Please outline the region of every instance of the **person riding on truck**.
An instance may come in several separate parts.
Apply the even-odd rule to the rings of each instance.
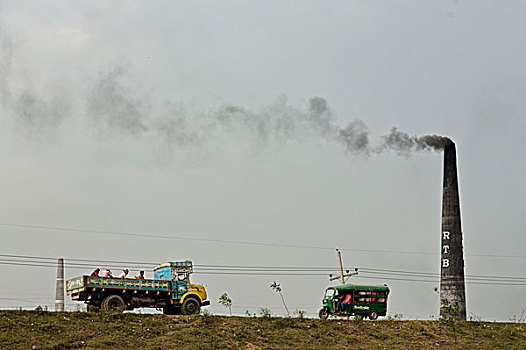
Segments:
[[[100,273],[100,277],[106,277],[113,278],[112,273],[110,269],[106,269],[106,270]]]
[[[91,274],[90,277],[99,277],[100,268],[96,268]]]
[[[129,270],[127,269],[123,269],[123,272],[117,277],[123,279],[127,278],[127,276],[129,272]]]

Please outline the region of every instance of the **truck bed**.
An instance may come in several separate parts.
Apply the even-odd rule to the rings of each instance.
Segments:
[[[156,294],[166,293],[170,292],[170,282],[165,280],[153,280],[147,279],[143,280],[137,279],[126,279],[102,277],[93,277],[85,275],[83,276],[76,277],[67,281],[66,290],[68,295],[75,299],[79,297],[80,293],[85,292],[89,292],[109,290],[113,290],[117,289],[126,292],[142,291],[145,294],[152,292]]]

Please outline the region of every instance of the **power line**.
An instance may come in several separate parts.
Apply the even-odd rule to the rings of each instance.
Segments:
[[[299,245],[284,243],[263,242],[234,240],[228,240],[201,238],[194,237],[161,235],[120,231],[104,230],[93,230],[53,226],[35,225],[8,223],[0,223],[0,226],[20,228],[26,228],[61,231],[84,233],[91,233],[105,235],[127,236],[136,237],[191,241],[212,243],[233,244],[273,247],[291,248],[300,249],[327,250],[334,250],[335,247],[316,246],[306,245]],[[339,250],[356,252],[377,253],[402,254],[425,255],[435,255],[439,253],[420,251],[407,251],[389,250],[367,249],[345,248]],[[464,254],[468,256],[498,258],[511,258],[526,259],[525,255],[507,255],[485,254]]]
[[[333,250],[336,248],[330,247],[310,246],[302,245],[298,245],[283,243],[257,242],[250,241],[232,240],[209,239],[192,237],[178,236],[173,236],[127,232],[119,231],[95,230],[80,229],[74,228],[57,227],[32,225],[5,223],[0,223],[0,226],[24,228],[32,228],[37,229],[61,231],[85,233],[104,234],[108,235],[127,236],[149,238],[153,238],[177,240],[182,240],[213,243],[236,244],[260,246],[275,247],[282,247],[304,249],[327,250]]]
[[[466,279],[465,282],[466,284],[481,285],[488,285],[511,286],[526,286],[526,281],[520,283],[517,281],[500,281],[490,280],[486,281],[482,280],[474,280]],[[430,280],[403,278],[399,278],[387,277],[382,275],[380,276],[361,276],[356,278],[374,279],[378,280],[379,279],[387,280],[387,281],[391,280],[402,281],[418,282],[433,283],[440,283],[439,279],[434,280]]]
[[[113,264],[111,263],[121,264],[125,264],[148,265],[157,265],[161,262],[148,262],[126,261],[106,260],[86,259],[70,258],[66,258],[66,260],[71,261],[86,262],[90,262],[90,264],[84,264],[91,266],[98,263],[106,263]],[[0,253],[0,257],[19,258],[25,259],[44,260],[51,260],[56,262],[57,258],[55,257],[32,256],[24,255],[1,254]]]
[[[258,270],[252,271],[235,270],[219,271],[208,271],[204,270],[195,272],[201,275],[217,275],[260,276],[282,276],[301,277],[326,276],[328,273],[316,272],[283,272],[278,271],[274,272],[270,272]],[[391,277],[392,273],[374,272],[365,272],[367,275],[361,275],[356,278],[373,279],[381,279],[385,281],[403,281],[410,282],[433,283],[439,283],[439,278],[429,279],[424,278],[432,276],[411,276]],[[518,277],[516,280],[503,279],[499,280],[478,278],[472,279],[468,277],[465,282],[469,284],[502,285],[511,286],[526,286],[526,279]],[[24,266],[31,267],[40,267],[57,268],[54,264],[31,262],[20,262],[12,261],[10,262],[0,261],[0,265]],[[77,266],[66,263],[66,267],[75,270],[85,270],[84,266]],[[490,276],[494,278],[499,278],[499,276]]]
[[[33,300],[15,298],[5,297],[0,297],[0,300],[3,300],[18,301],[30,303],[34,303],[39,300],[42,301],[48,301],[52,298],[51,297],[47,298],[30,298]]]
[[[270,275],[324,275],[333,271],[334,267],[306,266],[257,266],[235,265],[204,265],[195,265],[195,273],[208,274],[243,274],[247,275],[251,274]],[[0,264],[49,267],[56,267],[54,262],[57,258],[38,256],[19,255],[7,254],[0,254],[0,257],[9,257],[9,259],[0,259]],[[401,270],[366,268],[359,268],[362,273],[367,273],[385,275],[398,275],[422,278],[431,277],[438,278],[440,275],[436,273]],[[499,280],[519,282],[526,281],[526,277],[508,276],[470,275],[466,275],[466,279],[477,280]],[[66,259],[68,268],[83,268],[87,266],[92,267],[96,264],[97,260],[83,259]],[[122,267],[135,268],[140,269],[145,266],[130,266],[125,264],[121,264]],[[126,262],[110,260],[115,263],[133,263],[128,261]],[[91,263],[77,263],[74,261],[91,261]],[[154,263],[143,263],[145,264],[154,265]],[[44,261],[33,261],[35,260],[46,260]]]
[[[441,275],[438,273],[421,272],[407,271],[401,270],[381,269],[363,268],[359,268],[360,271],[366,271],[373,272],[377,271],[395,273],[417,274],[424,274],[426,275],[439,277]],[[526,277],[506,276],[498,276],[478,275],[466,275],[466,277],[477,278],[493,278],[514,279],[521,279],[526,280]]]

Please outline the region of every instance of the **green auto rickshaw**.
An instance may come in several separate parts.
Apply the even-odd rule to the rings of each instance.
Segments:
[[[367,317],[372,320],[376,319],[380,316],[385,316],[387,312],[387,304],[389,289],[387,285],[379,286],[359,285],[347,284],[342,285],[327,287],[323,300],[323,306],[319,312],[319,317],[326,320],[330,315],[339,316],[355,316]]]

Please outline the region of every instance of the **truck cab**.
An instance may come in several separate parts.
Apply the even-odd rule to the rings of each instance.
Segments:
[[[159,265],[154,268],[154,280],[165,281],[170,281],[171,287],[170,303],[163,308],[164,314],[198,314],[201,306],[209,305],[211,303],[207,300],[207,294],[204,286],[190,283],[190,276],[193,271],[193,266],[190,260],[175,262],[169,262]]]

